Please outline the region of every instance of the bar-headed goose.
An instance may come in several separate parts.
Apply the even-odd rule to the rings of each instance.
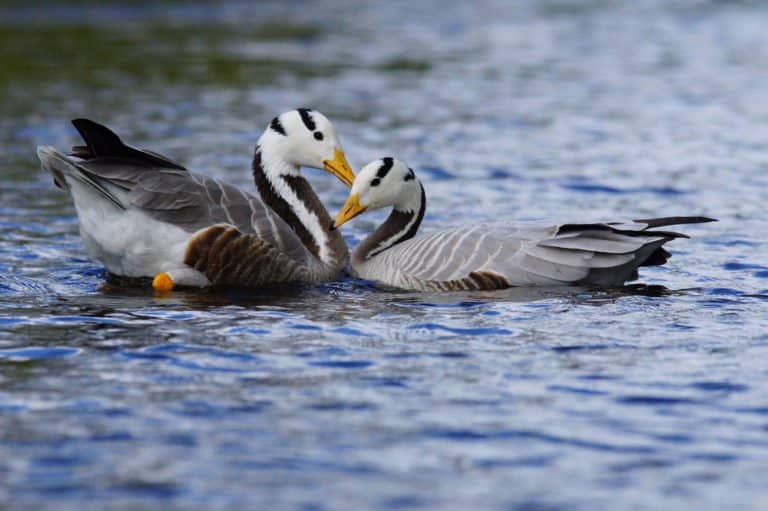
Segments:
[[[325,169],[350,187],[354,177],[330,120],[318,112],[300,108],[275,117],[257,141],[252,169],[258,196],[213,178],[190,172],[178,163],[156,153],[127,146],[109,129],[85,118],[72,121],[87,145],[74,147],[71,154],[65,155],[51,147],[38,147],[37,153],[45,170],[51,172],[56,185],[69,191],[73,198],[87,251],[113,274],[130,277],[154,277],[153,287],[158,290],[170,290],[176,285],[201,287],[211,285],[265,286],[272,284],[329,281],[337,276],[347,260],[347,248],[340,234],[329,229],[331,217],[300,172],[301,166]]]
[[[349,196],[334,222],[336,228],[364,211],[393,206],[392,212],[385,222],[355,248],[351,257],[351,269],[360,278],[399,288],[421,290],[454,290],[495,289],[516,286],[532,286],[577,284],[615,286],[636,278],[638,266],[663,265],[670,254],[661,247],[666,243],[685,234],[653,229],[670,225],[713,221],[703,217],[676,217],[604,223],[545,225],[504,223],[479,225],[443,230],[415,237],[425,212],[426,202],[424,188],[413,172],[402,162],[388,157],[366,165],[357,175]]]

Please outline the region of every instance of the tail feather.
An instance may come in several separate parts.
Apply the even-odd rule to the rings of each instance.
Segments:
[[[553,246],[599,252],[608,252],[612,247],[603,240],[614,242],[620,241],[626,245],[636,244],[635,248],[623,253],[631,253],[635,256],[632,262],[609,268],[593,268],[583,280],[583,283],[602,285],[619,285],[628,280],[633,280],[638,277],[637,268],[641,266],[657,266],[665,264],[672,255],[661,246],[675,238],[689,238],[685,234],[672,231],[654,229],[675,225],[711,222],[717,220],[701,216],[678,216],[635,220],[629,223],[613,222],[598,224],[566,224],[559,227],[556,237],[539,244],[546,246]]]
[[[47,146],[37,146],[37,155],[41,162],[42,169],[51,173],[55,186],[64,190],[69,190],[69,186],[65,177],[65,173],[60,170],[53,164],[55,160],[57,152],[53,147]]]
[[[93,188],[121,209],[125,209],[125,206],[89,172],[74,161],[59,152],[55,148],[48,146],[37,146],[37,155],[41,162],[43,169],[49,172],[53,175],[54,182],[58,187],[68,190],[70,189],[65,177],[70,177],[79,181]]]
[[[602,231],[607,233],[618,234],[636,238],[663,237],[669,240],[677,238],[690,238],[686,234],[674,231],[660,230],[653,230],[656,228],[674,225],[700,223],[713,222],[718,220],[707,217],[699,216],[677,216],[637,220],[634,220],[632,224],[617,222],[582,224],[564,224],[558,227],[557,234],[580,233],[587,231],[592,231],[596,233]]]
[[[680,233],[674,233],[666,231],[655,231],[654,228],[676,225],[714,222],[718,219],[701,216],[675,216],[673,217],[665,217],[635,220],[635,222],[644,224],[648,226],[645,231],[651,233],[669,237],[681,237],[688,238],[688,236]],[[646,259],[639,266],[657,266],[664,265],[668,260],[672,254],[660,246]]]
[[[123,143],[119,136],[106,127],[88,119],[81,118],[71,121],[84,140],[85,145],[75,145],[68,156],[61,153],[52,147],[41,146],[36,149],[43,168],[52,174],[55,185],[69,191],[72,178],[87,185],[121,209],[127,208],[114,192],[114,187],[123,188],[119,176],[124,176],[126,172],[134,174],[159,170],[166,171],[187,171],[183,166],[159,154],[133,148]]]

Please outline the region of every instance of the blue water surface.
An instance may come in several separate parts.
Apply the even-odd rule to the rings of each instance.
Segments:
[[[0,8],[1,103],[0,122],[0,507],[4,509],[54,509],[517,510],[768,509],[768,165],[768,6],[760,2],[676,1],[360,2],[321,0],[314,2],[130,2],[113,8],[96,2],[49,2],[47,8],[12,2]],[[275,114],[301,105],[315,107],[333,119],[353,166],[390,154],[408,161],[424,181],[429,200],[424,230],[483,221],[529,220],[584,221],[699,214],[720,218],[719,223],[683,226],[691,238],[671,242],[672,260],[664,267],[644,268],[639,283],[620,289],[525,289],[440,295],[382,290],[348,277],[323,286],[255,291],[178,292],[156,297],[147,287],[114,281],[85,253],[71,202],[39,169],[33,148],[39,143],[65,147],[78,141],[67,120],[81,115],[103,121],[130,141],[242,186],[250,186],[249,163],[256,137]],[[331,211],[340,208],[347,192],[331,176],[309,170],[308,176]],[[386,213],[353,221],[345,233],[351,246],[359,242]]]

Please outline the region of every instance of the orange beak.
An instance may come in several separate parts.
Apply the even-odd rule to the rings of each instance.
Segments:
[[[332,174],[350,188],[354,182],[355,176],[343,152],[338,148],[334,148],[334,159],[322,161],[324,170]]]
[[[333,230],[339,227],[343,224],[367,210],[367,206],[361,206],[359,202],[359,195],[355,193],[349,196],[342,207],[333,224]]]

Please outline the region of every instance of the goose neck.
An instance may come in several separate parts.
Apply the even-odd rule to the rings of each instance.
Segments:
[[[369,260],[384,251],[415,236],[422,221],[426,210],[426,198],[423,186],[419,182],[419,195],[414,195],[413,200],[408,201],[402,206],[394,207],[387,219],[370,235],[362,242],[354,252],[353,258],[358,261]]]
[[[255,152],[252,167],[255,185],[264,203],[289,226],[299,238],[306,249],[319,261],[335,268],[341,268],[344,264],[347,252],[345,243],[338,232],[330,230],[331,217],[308,182],[301,174],[298,167],[268,148],[257,145]]]

